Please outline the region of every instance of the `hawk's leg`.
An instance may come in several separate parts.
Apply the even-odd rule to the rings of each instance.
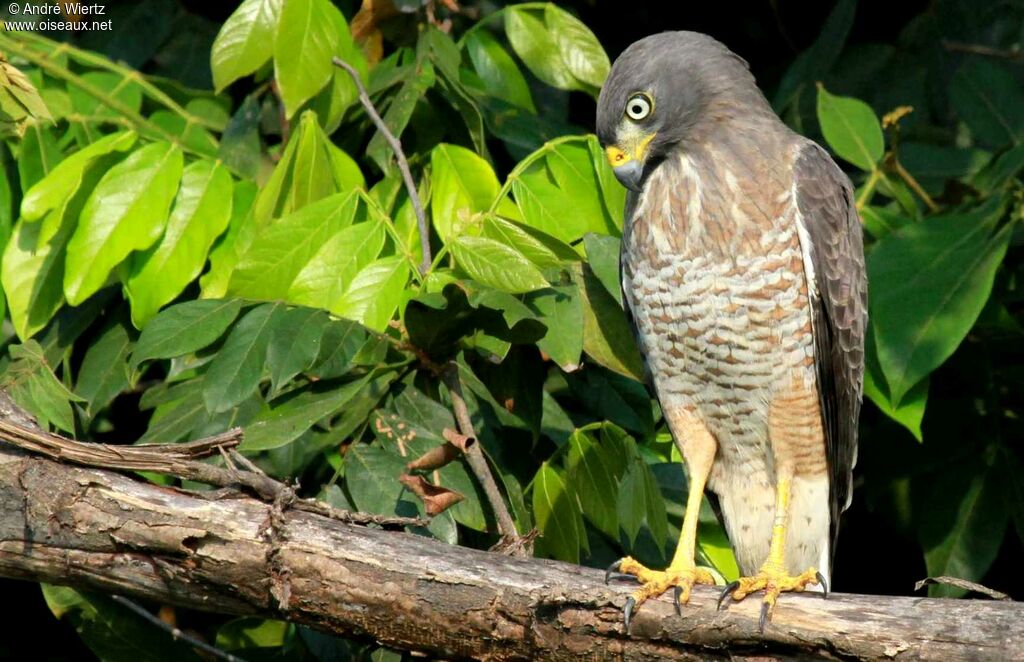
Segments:
[[[682,439],[680,445],[689,470],[689,490],[680,539],[669,567],[663,571],[650,570],[630,557],[624,558],[609,567],[609,574],[613,571],[635,576],[643,585],[628,598],[624,610],[625,624],[628,631],[634,609],[650,598],[657,597],[671,588],[675,589],[674,595],[677,612],[682,604],[688,602],[694,583],[714,585],[715,580],[711,570],[695,565],[696,536],[700,509],[704,488],[711,470],[718,444],[704,426],[691,414],[685,412],[665,413],[675,438]]]
[[[762,632],[774,609],[777,600],[782,591],[802,592],[808,585],[819,584],[827,591],[823,575],[813,567],[796,576],[790,575],[786,569],[785,556],[785,546],[787,528],[789,523],[789,509],[792,484],[792,473],[786,473],[778,477],[776,492],[775,515],[768,558],[755,576],[749,577],[742,577],[727,586],[719,600],[720,609],[725,598],[730,596],[737,601],[756,591],[764,591],[759,627]]]

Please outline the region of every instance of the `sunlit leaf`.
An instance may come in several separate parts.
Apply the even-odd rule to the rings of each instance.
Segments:
[[[431,151],[432,186],[431,199],[431,213],[434,227],[443,241],[448,242],[450,237],[462,234],[462,229],[468,225],[471,216],[488,210],[499,190],[498,180],[489,163],[470,150],[454,145],[440,144]]]
[[[580,550],[588,548],[584,526],[575,494],[569,490],[563,477],[556,468],[546,461],[541,466],[533,480],[533,494],[532,505],[537,528],[541,531],[542,535],[537,541],[537,552],[541,554],[574,563],[579,563]]]
[[[206,262],[209,249],[228,224],[231,214],[233,183],[225,166],[203,159],[194,162],[183,170],[180,186],[163,235],[158,243],[146,251],[134,254],[131,259],[125,289],[131,304],[132,322],[140,329],[164,305],[173,300],[200,273]]]
[[[275,33],[284,0],[244,0],[222,25],[211,48],[211,66],[215,87],[219,91],[239,78],[254,72],[269,60],[274,51]]]
[[[76,306],[104,285],[111,271],[133,251],[146,249],[161,237],[182,172],[183,157],[180,149],[168,143],[156,142],[138,149],[106,173],[85,203],[79,222],[69,242],[64,275],[64,291],[69,303]]]
[[[818,86],[817,113],[822,132],[830,147],[841,157],[865,171],[873,170],[882,157],[884,150],[884,139],[880,122],[871,107],[858,99],[833,95],[826,91],[823,86]]]
[[[533,265],[521,254],[514,249],[496,241],[483,237],[459,236],[450,245],[452,254],[461,268],[473,278],[481,283],[506,292],[515,293],[532,291],[549,286],[548,282],[538,268]]]

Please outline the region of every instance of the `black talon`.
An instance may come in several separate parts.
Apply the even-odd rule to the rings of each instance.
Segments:
[[[623,611],[624,615],[625,629],[627,634],[629,633],[632,614],[636,604],[635,598],[631,596],[632,597],[627,598]]]
[[[727,585],[720,595],[718,602],[717,609],[721,610],[723,605],[723,601],[735,590],[740,587],[740,582],[736,580]]]
[[[679,586],[674,586],[674,597],[673,601],[677,615],[681,616],[681,596],[684,590]]]
[[[828,595],[828,586],[826,581],[821,572],[817,572],[816,577],[818,584],[822,587],[823,591],[823,599],[827,599]]]
[[[769,613],[771,605],[767,602],[763,602],[762,604],[759,621],[759,630],[761,634],[764,634],[765,627],[768,620]]]
[[[619,559],[611,564],[606,570],[604,583],[607,585],[609,583],[612,573],[618,571],[621,566],[622,560],[623,559]]]

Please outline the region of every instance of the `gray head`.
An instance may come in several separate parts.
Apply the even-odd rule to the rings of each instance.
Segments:
[[[695,130],[704,120],[721,117],[723,111],[758,112],[769,108],[757,87],[745,61],[713,38],[697,32],[678,31],[655,34],[633,43],[617,58],[601,91],[598,101],[596,127],[598,137],[619,180],[627,187],[638,190],[646,172],[674,147],[695,135]]]

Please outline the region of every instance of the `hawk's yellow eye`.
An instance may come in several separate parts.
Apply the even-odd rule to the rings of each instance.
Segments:
[[[645,94],[635,94],[627,100],[626,109],[626,113],[629,118],[639,121],[645,119],[650,115],[652,108],[652,103],[650,98]]]

